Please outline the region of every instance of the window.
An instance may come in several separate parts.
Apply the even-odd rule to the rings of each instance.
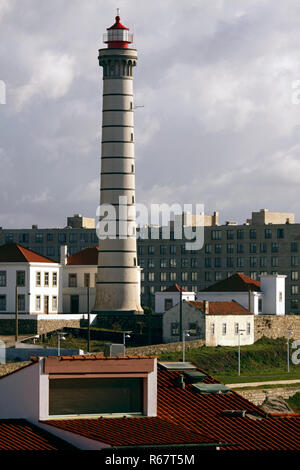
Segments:
[[[170,281],[176,281],[176,272],[171,272],[170,275]]]
[[[36,233],[35,236],[35,242],[38,243],[43,243],[43,233]]]
[[[292,294],[294,295],[299,293],[298,289],[298,285],[292,285],[291,288],[291,294]]]
[[[46,272],[44,274],[44,285],[45,287],[49,286],[49,274],[50,273]]]
[[[215,247],[215,254],[221,254],[222,250],[222,245],[220,244],[216,244]]]
[[[8,233],[10,234],[5,234],[5,243],[13,243],[14,241],[14,237],[12,233]]]
[[[227,253],[230,254],[234,253],[234,245],[232,244],[227,244]]]
[[[243,229],[239,229],[238,231],[237,229],[237,239],[244,239],[244,231]]]
[[[6,295],[0,295],[0,311],[6,311]]]
[[[271,239],[272,237],[272,230],[270,229],[265,229],[265,238],[267,239]]]
[[[145,274],[143,271],[140,273],[141,277],[141,281],[144,281],[145,279]]]
[[[244,245],[242,244],[237,244],[237,253],[244,253]]]
[[[292,271],[291,274],[291,280],[296,281],[298,280],[298,271]]]
[[[205,253],[207,254],[211,254],[212,252],[212,245],[210,244],[205,244]]]
[[[198,323],[189,323],[189,332],[190,336],[196,336],[198,331],[197,324]]]
[[[188,272],[182,272],[181,275],[181,280],[183,281],[187,281],[188,279]]]
[[[274,267],[278,267],[279,265],[279,258],[275,257],[272,257],[271,260],[271,266]]]
[[[215,333],[215,325],[216,324],[212,323],[210,325],[210,331],[211,335],[214,335]]]
[[[187,267],[189,266],[189,262],[188,258],[182,258],[181,261],[181,267]]]
[[[18,287],[24,287],[25,285],[25,271],[17,271],[16,274],[16,283]]]
[[[214,266],[217,267],[221,267],[221,258],[217,257],[214,259]]]
[[[215,281],[218,281],[222,280],[222,273],[220,272],[215,272]]]
[[[205,258],[204,262],[205,260],[205,267],[210,268],[211,266],[211,258]]]
[[[35,302],[35,306],[37,311],[40,311],[41,309],[41,297],[39,294],[37,297],[36,295]]]
[[[186,254],[187,252],[185,245],[181,245],[181,254]]]
[[[25,311],[25,296],[24,294],[20,294],[19,296],[18,294],[18,310],[21,311]]]
[[[154,248],[154,246],[153,245],[149,245],[148,248],[148,253],[149,255],[153,255],[155,251]]]
[[[160,259],[160,268],[167,268],[168,266],[168,260],[164,258],[162,259]]]
[[[90,273],[84,273],[84,287],[90,287]]]
[[[262,242],[261,244],[260,242],[260,253],[265,253],[267,252],[267,248],[266,243]]]
[[[279,295],[279,302],[282,302],[283,300],[283,294],[280,290]],[[298,286],[297,287],[298,289]]]
[[[0,271],[0,287],[6,287],[6,271]]]
[[[198,279],[198,273],[196,272],[192,272],[191,275],[191,280],[193,281],[197,281]]]
[[[265,257],[261,257],[260,260],[260,267],[266,267],[267,265],[267,258]]]
[[[145,247],[140,245],[138,247],[138,255],[144,255],[145,253]]]
[[[237,260],[237,267],[244,267],[244,258],[238,257]]]
[[[212,230],[211,235],[211,239],[214,240],[221,240],[222,238],[222,231],[220,230]]]
[[[254,280],[258,280],[258,273],[256,272],[250,272],[250,278]]]
[[[191,267],[194,268],[197,266],[197,259],[195,258],[191,258]]]
[[[257,258],[255,257],[250,257],[250,267],[254,267],[257,266]]]
[[[161,245],[160,248],[160,255],[166,255],[167,251],[167,247],[165,245]]]
[[[47,241],[53,241],[54,240],[54,236],[53,233],[47,233]]]
[[[154,295],[155,291],[155,287],[154,286],[150,286],[149,291],[151,295]]]
[[[249,235],[250,239],[256,239],[256,229],[250,229]]]
[[[154,272],[149,272],[148,275],[148,280],[149,282],[153,282],[154,280]]]
[[[77,287],[77,274],[75,273],[70,273],[69,276],[69,287]]]
[[[239,323],[235,323],[234,328],[235,334],[239,334]]]
[[[250,243],[249,249],[250,253],[256,253],[256,243]]]
[[[61,243],[66,243],[66,234],[64,233],[58,233],[58,242]]]
[[[227,240],[231,240],[234,239],[234,231],[232,230],[227,230]]]
[[[155,266],[155,260],[150,258],[148,260],[148,268],[154,268]]]
[[[227,326],[226,323],[223,323],[222,326],[222,335],[226,335],[227,330]]]
[[[88,241],[88,233],[84,232],[80,232],[79,236],[80,242],[85,243],[89,242]]]
[[[54,246],[50,246],[49,248],[49,245],[46,249],[46,252],[47,256],[52,257],[50,256],[55,256],[55,248]]]
[[[172,308],[173,304],[173,300],[171,299],[165,299],[164,304],[164,310],[166,311],[171,308]]]
[[[139,266],[142,268],[146,267],[145,266],[145,259],[144,258],[140,258],[139,261]]]
[[[134,165],[131,165],[131,173],[134,173]],[[132,103],[131,104],[132,106]]]
[[[298,252],[298,242],[294,242],[296,241],[292,242],[291,243],[291,252]]]
[[[258,300],[258,312],[260,312],[261,314],[262,310],[262,300],[260,297]]]
[[[247,323],[246,328],[246,334],[249,335],[250,335],[251,331],[251,324],[249,323]]]
[[[280,239],[284,238],[284,229],[282,228],[278,228],[277,231],[277,238]]]
[[[49,379],[49,416],[77,415],[102,414],[120,413],[124,414],[133,413],[142,413],[143,409],[143,378],[120,378],[74,378]]]
[[[205,272],[205,281],[211,281],[212,280],[211,276],[211,272]]]
[[[41,272],[36,272],[36,286],[39,287],[41,286]]]
[[[55,287],[57,286],[57,272],[53,272],[52,275],[52,286]]]
[[[277,242],[273,242],[271,245],[271,252],[273,253],[277,253],[279,249],[278,244]]]
[[[57,310],[57,296],[53,296],[52,299],[52,310]]]
[[[298,299],[292,299],[291,302],[291,309],[296,310],[298,309]]]
[[[167,281],[167,273],[165,272],[161,272],[160,275],[160,281],[165,282]]]
[[[69,242],[72,243],[77,243],[78,239],[78,234],[76,233],[70,233],[69,236]]]
[[[233,264],[233,258],[232,257],[228,257],[227,260],[227,267],[233,267],[234,262]]]
[[[29,243],[29,234],[27,233],[22,233],[21,235],[20,233],[19,239],[20,243]]]
[[[298,256],[291,256],[291,266],[298,266]]]
[[[172,322],[171,325],[171,335],[174,336],[178,336],[179,334],[179,323],[177,322]]]
[[[170,245],[170,254],[172,255],[176,255],[176,246],[174,245]]]

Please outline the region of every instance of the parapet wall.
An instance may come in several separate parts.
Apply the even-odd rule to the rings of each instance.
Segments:
[[[288,338],[295,339],[300,339],[300,315],[255,315],[254,318],[254,326],[255,330],[254,335],[254,340],[255,342],[264,336],[268,338],[275,339],[285,337],[287,338],[288,329],[292,328],[293,334]]]

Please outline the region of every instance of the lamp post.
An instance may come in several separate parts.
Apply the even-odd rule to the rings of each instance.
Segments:
[[[89,286],[87,286],[87,305],[88,321],[88,352],[90,352],[90,309],[89,292]]]
[[[126,338],[130,338],[131,336],[132,331],[126,331],[124,332],[123,333],[123,344],[125,347],[126,339]]]
[[[289,355],[290,357],[289,348],[289,336],[292,336],[294,332],[293,328],[288,328],[287,333],[287,371],[289,374],[290,370],[290,362]]]
[[[182,362],[185,362],[185,337],[189,337],[190,330],[183,330],[182,333]]]
[[[17,344],[18,340],[18,286],[16,283],[15,292],[15,341]]]
[[[243,333],[246,330],[239,329],[239,327],[237,331],[238,335],[238,376],[240,376],[240,362],[241,364],[240,357],[240,337]]]
[[[66,340],[65,335],[67,335],[67,333],[59,332],[57,332],[58,340],[58,342],[57,355],[60,356],[60,341],[62,340]]]

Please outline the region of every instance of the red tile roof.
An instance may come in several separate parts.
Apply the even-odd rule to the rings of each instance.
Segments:
[[[256,281],[245,275],[239,272],[238,272],[226,279],[218,282],[202,290],[201,292],[243,292],[256,291],[260,291],[260,282]]]
[[[181,287],[177,284],[176,283],[174,284],[173,285],[169,287],[162,291],[165,292],[180,292],[180,291],[184,292],[188,292],[187,290]]]
[[[90,265],[97,266],[98,264],[98,247],[89,247],[74,254],[69,256],[67,260],[67,265]]]
[[[44,423],[58,428],[67,431],[116,447],[121,446],[136,446],[159,445],[194,444],[213,443],[215,439],[201,433],[189,430],[173,423],[168,420],[157,417],[124,417],[120,418],[79,419],[63,420],[53,420],[45,421]]]
[[[40,451],[61,450],[59,451],[76,450],[73,446],[34,425],[23,419],[18,419],[16,420],[0,420],[0,451],[6,450],[11,451],[19,450],[23,451],[28,450],[33,451],[35,450]]]
[[[18,244],[12,243],[8,243],[0,246],[0,262],[7,263],[13,262],[28,263],[32,262],[33,263],[55,263],[54,261],[46,257],[40,255],[31,250],[27,249]]]
[[[208,301],[208,309],[209,315],[254,315],[247,310],[247,309],[237,302],[233,300],[234,301]],[[188,301],[189,304],[202,311],[204,311],[203,301]]]
[[[287,416],[277,416],[269,415],[234,391],[223,394],[202,394],[194,390],[191,384],[186,384],[185,390],[175,385],[179,375],[184,372],[167,370],[158,365],[158,416],[167,419],[176,424],[193,431],[206,433],[207,431],[217,441],[224,442],[233,445],[222,449],[239,450],[300,450],[300,413]],[[232,416],[226,416],[223,412],[227,410],[246,410],[246,417]],[[220,383],[208,375],[203,383]]]

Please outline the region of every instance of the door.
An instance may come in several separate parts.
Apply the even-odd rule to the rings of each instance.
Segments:
[[[49,296],[44,296],[44,313],[47,314],[48,314],[49,310]]]
[[[77,295],[72,295],[70,301],[70,305],[71,313],[74,314],[79,313],[79,296]]]

